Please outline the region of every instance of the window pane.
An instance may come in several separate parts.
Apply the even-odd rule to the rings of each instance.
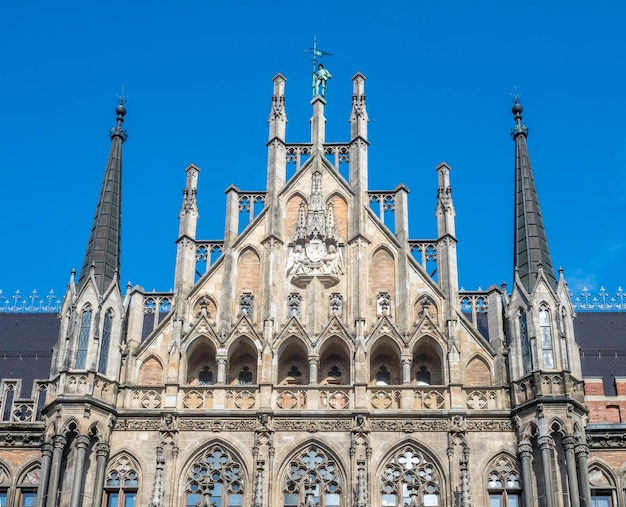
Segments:
[[[593,507],[611,507],[611,497],[609,493],[609,495],[600,493],[601,494],[594,494],[592,491],[592,503]]]
[[[326,497],[326,501],[325,503],[326,507],[337,506],[341,505],[340,504],[340,496],[337,494],[327,494]]]
[[[198,505],[200,501],[200,494],[194,493],[192,494],[188,494],[187,497],[186,503],[186,507],[196,507],[197,503]]]
[[[284,497],[284,505],[287,506],[297,506],[299,502],[298,501],[298,495],[294,494],[285,494]]]
[[[118,493],[109,493],[107,497],[107,507],[117,507],[118,505]]]
[[[500,507],[502,506],[501,495],[499,494],[490,494],[489,497],[489,506],[492,507]]]
[[[3,491],[1,492],[0,493],[0,507],[6,507],[7,495],[8,494],[4,491]]]
[[[427,507],[434,506],[438,506],[439,504],[438,499],[438,495],[429,494],[425,494],[424,497],[424,506]]]
[[[126,492],[125,497],[124,507],[135,507],[136,505],[136,493],[127,493]]]
[[[395,507],[396,505],[396,495],[388,494],[383,494],[382,497],[382,506],[385,507]]]
[[[230,494],[228,497],[228,505],[231,506],[241,506],[242,504],[242,495],[240,494]]]
[[[36,493],[30,492],[23,492],[22,495],[21,502],[21,506],[24,507],[34,507],[36,502]]]
[[[508,494],[508,507],[519,507],[520,504],[519,499],[519,495],[515,494]]]

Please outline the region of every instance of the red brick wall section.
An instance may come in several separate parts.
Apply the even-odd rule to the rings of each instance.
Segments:
[[[616,379],[617,396],[605,396],[602,379],[591,378],[593,379],[585,379],[585,402],[589,410],[589,423],[623,423],[626,419],[626,379]]]
[[[347,230],[348,224],[348,208],[347,203],[340,195],[335,195],[329,200],[333,205],[333,212],[337,231],[340,241],[346,243],[348,234]]]
[[[161,385],[163,382],[163,370],[162,366],[159,361],[155,357],[151,357],[141,366],[139,375],[138,384],[141,385]]]
[[[466,369],[465,374],[465,385],[470,386],[487,386],[491,384],[491,375],[488,367],[482,359],[476,357],[471,360]]]
[[[372,261],[372,287],[374,292],[374,296],[379,292],[388,292],[393,298],[395,286],[395,266],[394,259],[387,250],[382,248],[374,253]]]
[[[254,295],[258,296],[260,269],[260,260],[256,253],[251,249],[247,249],[240,255],[238,263],[237,288],[237,298],[245,291],[251,290]]]

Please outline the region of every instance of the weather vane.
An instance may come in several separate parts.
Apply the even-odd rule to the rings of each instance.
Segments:
[[[119,105],[123,105],[127,102],[127,98],[124,92],[124,84],[122,84],[122,90],[120,95],[118,95],[118,101]]]
[[[512,94],[511,93],[513,103],[515,104],[519,104],[521,100],[521,96],[523,96],[518,92],[516,84],[514,84],[514,90]]]
[[[312,83],[313,93],[313,97],[319,96],[324,97],[326,89],[326,84],[328,80],[332,78],[332,76],[328,70],[324,68],[323,64],[317,64],[317,57],[334,56],[330,53],[317,49],[317,45],[316,36],[314,36],[314,42],[313,47],[305,51],[305,52],[313,55],[312,63],[313,71],[313,79]]]

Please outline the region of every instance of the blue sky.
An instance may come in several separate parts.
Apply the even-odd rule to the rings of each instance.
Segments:
[[[352,75],[359,71],[365,74],[370,127],[370,188],[391,189],[403,181],[409,188],[411,238],[435,238],[436,165],[445,160],[450,166],[457,220],[460,285],[469,290],[512,281],[513,161],[511,94],[515,84],[521,93],[529,146],[554,265],[563,267],[572,290],[607,288],[611,293],[626,282],[626,240],[624,232],[626,144],[624,65],[626,5],[621,2],[543,1],[514,2],[490,1],[376,1],[317,3],[292,0],[220,2],[182,1],[45,2],[25,1],[0,4],[3,114],[0,129],[2,142],[0,204],[4,224],[0,252],[0,287],[7,296],[16,290],[63,293],[72,268],[80,269],[109,148],[108,130],[114,124],[116,99],[123,85],[128,96],[126,124],[130,136],[124,146],[122,283],[129,281],[150,290],[168,290],[173,284],[175,243],[186,166],[192,162],[200,166],[198,239],[222,239],[225,189],[232,183],[245,190],[263,190],[265,185],[267,122],[275,73],[286,75],[287,142],[307,142],[310,137],[310,57],[305,52],[316,34],[319,47],[335,55],[323,61],[334,76],[327,89],[327,141],[348,141]]]

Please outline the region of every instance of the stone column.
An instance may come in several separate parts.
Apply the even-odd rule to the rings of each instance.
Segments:
[[[71,495],[70,507],[81,507],[83,504],[81,496],[83,492],[83,476],[86,454],[86,450],[89,445],[90,441],[89,437],[85,435],[78,435],[75,439],[75,446],[76,454]]]
[[[582,504],[583,507],[591,507],[591,492],[589,479],[587,458],[589,453],[589,447],[585,444],[579,444],[574,448],[578,466],[580,495],[583,501]]]
[[[318,380],[319,356],[308,356],[309,366],[309,384],[314,385],[318,385]]]
[[[94,491],[92,507],[101,507],[102,501],[105,477],[105,472],[109,454],[110,452],[110,446],[106,443],[98,443],[96,446],[96,473],[94,485]]]
[[[222,355],[216,356],[217,366],[217,373],[216,384],[225,384],[226,380],[226,369],[227,357]]]
[[[565,450],[565,454],[568,479],[568,487],[570,498],[570,507],[580,507],[579,491],[575,455],[574,449],[577,442],[573,436],[567,436],[562,439],[562,443]]]
[[[50,473],[50,478],[47,491],[46,507],[55,507],[57,503],[56,499],[58,492],[61,468],[61,462],[64,449],[68,439],[62,435],[57,435],[53,437],[53,452]]]
[[[36,507],[44,507],[45,504],[46,494],[50,472],[51,461],[53,453],[53,444],[47,442],[42,445],[41,453],[42,452],[41,470],[39,486],[37,493]]]
[[[402,384],[411,384],[411,374],[412,356],[404,356],[401,358],[402,366]]]
[[[551,436],[542,436],[538,438],[538,442],[541,452],[541,456],[544,480],[544,486],[546,498],[545,507],[554,507],[552,477],[551,454],[554,444]]]
[[[528,443],[520,443],[518,446],[518,453],[521,463],[523,494],[523,503],[524,507],[533,507],[533,497],[531,473],[532,446]]]

